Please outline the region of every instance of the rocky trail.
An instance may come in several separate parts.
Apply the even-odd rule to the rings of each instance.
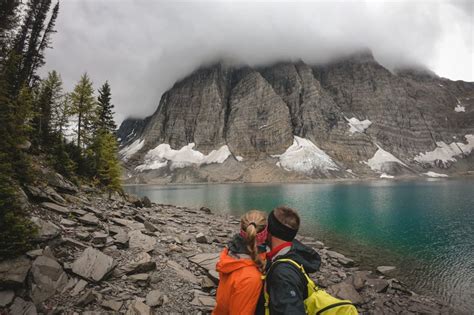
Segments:
[[[0,262],[0,314],[140,314],[208,314],[214,307],[218,275],[214,269],[219,253],[234,233],[238,232],[238,217],[214,215],[208,208],[194,209],[151,203],[146,197],[142,200],[132,196],[125,199],[117,195],[108,196],[88,187],[77,188],[63,179],[52,176],[47,187],[29,189],[28,194],[35,202],[25,200],[31,212],[31,218],[39,228],[35,249],[20,257]],[[358,268],[356,262],[336,252],[310,237],[299,237],[302,242],[316,249],[322,258],[321,271],[312,275],[317,284],[338,297],[352,300],[362,314],[439,314],[456,313],[451,309],[431,298],[415,294],[398,281],[390,277],[391,267],[379,267],[377,271],[365,271]]]

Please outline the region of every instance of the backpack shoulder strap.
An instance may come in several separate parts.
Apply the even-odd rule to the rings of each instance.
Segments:
[[[275,263],[287,262],[297,267],[302,273],[306,279],[308,283],[314,283],[314,282],[308,275],[305,270],[303,266],[299,264],[295,261],[291,259],[286,258],[282,258],[275,261],[270,268],[271,269]]]

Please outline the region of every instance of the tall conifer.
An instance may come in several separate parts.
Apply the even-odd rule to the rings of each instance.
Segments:
[[[104,129],[114,134],[116,131],[117,127],[114,120],[113,115],[114,114],[113,110],[114,106],[111,102],[111,88],[107,80],[98,91],[99,92],[98,101],[98,106],[99,104],[98,111],[99,111],[98,116],[98,125],[99,129]]]

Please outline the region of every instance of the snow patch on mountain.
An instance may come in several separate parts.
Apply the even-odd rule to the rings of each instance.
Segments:
[[[425,175],[429,177],[436,178],[444,177],[448,177],[448,175],[446,174],[442,174],[430,171],[429,172],[423,173]]]
[[[455,112],[465,112],[465,107],[460,105],[461,104],[457,104],[457,105],[454,109]]]
[[[380,176],[380,178],[385,179],[393,179],[394,177],[393,175],[389,175],[385,173],[382,173]]]
[[[407,165],[390,153],[384,150],[379,146],[377,145],[378,149],[372,158],[365,162],[373,171],[382,172],[383,172],[384,164],[387,163],[392,163],[394,162],[405,166]]]
[[[325,173],[330,170],[339,170],[339,168],[329,155],[328,155],[309,140],[300,137],[294,136],[294,142],[282,155],[273,155],[273,157],[278,157],[279,159],[277,166],[281,167],[288,171],[294,171],[307,174],[311,174],[317,171]]]
[[[144,144],[144,140],[137,139],[132,143],[121,150],[119,152],[120,157],[121,155],[122,160],[126,161],[141,149],[142,149]]]
[[[353,134],[357,132],[362,133],[373,123],[370,120],[366,119],[362,121],[354,117],[353,117],[349,119],[346,117],[344,117],[347,121],[350,127],[349,131],[352,135]]]
[[[195,143],[191,143],[178,150],[172,149],[169,144],[161,144],[149,151],[147,153],[144,158],[144,163],[134,168],[138,171],[141,171],[157,169],[164,167],[169,163],[171,171],[177,168],[182,168],[190,166],[197,166],[215,163],[223,163],[231,154],[231,153],[227,145],[222,146],[217,150],[213,150],[208,154],[206,155],[194,149]]]
[[[465,155],[469,155],[474,148],[474,135],[469,134],[465,136],[467,143],[459,142],[453,142],[448,145],[444,141],[436,142],[437,147],[434,150],[418,154],[420,155],[415,156],[414,160],[420,163],[427,163],[432,164],[438,160],[444,163],[451,162],[455,162],[457,157]]]

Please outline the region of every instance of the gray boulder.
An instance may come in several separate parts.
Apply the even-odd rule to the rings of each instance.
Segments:
[[[355,304],[359,304],[363,303],[363,299],[360,294],[356,291],[353,285],[345,282],[340,282],[342,283],[335,284],[329,287],[327,291],[331,292],[339,298],[344,299],[350,300]]]
[[[37,304],[42,302],[53,296],[57,292],[61,292],[68,282],[68,277],[59,263],[50,257],[44,256],[38,256],[33,263],[31,268],[32,278],[31,291],[30,295],[34,303]]]
[[[157,290],[153,290],[149,292],[146,297],[146,304],[149,306],[153,307],[162,305],[163,301],[163,294],[161,291]]]
[[[99,282],[106,276],[115,268],[116,264],[113,258],[109,256],[102,253],[102,252],[91,247],[87,247],[83,252],[79,258],[72,264],[72,271],[76,274],[82,277],[91,281]]]
[[[15,315],[37,315],[37,311],[35,306],[32,302],[28,302],[19,297],[16,297],[13,303],[10,308],[10,314]]]
[[[48,202],[44,202],[40,204],[43,208],[47,209],[62,215],[68,215],[70,212],[71,211],[67,208],[54,203]]]
[[[156,269],[156,262],[152,261],[151,257],[148,253],[144,252],[132,252],[128,255],[127,255],[126,259],[121,262],[121,264],[117,270],[117,275],[129,274],[142,273],[150,271]]]
[[[0,291],[0,307],[5,307],[9,305],[13,300],[15,296],[14,291],[10,290],[6,290],[8,291]]]
[[[208,241],[206,237],[203,233],[198,233],[196,236],[196,242],[204,244],[208,243]]]
[[[134,300],[136,301],[131,302],[127,310],[126,315],[152,315],[153,313],[152,309],[149,306],[138,300]]]
[[[135,230],[128,233],[129,239],[129,247],[132,248],[139,248],[147,252],[149,252],[153,250],[157,242],[156,238],[154,237],[143,234],[138,230]]]
[[[386,275],[391,272],[395,270],[397,268],[393,266],[378,266],[377,269],[378,272],[382,274]]]
[[[60,234],[61,231],[59,227],[53,223],[48,221],[43,220],[40,218],[36,217],[32,217],[31,220],[38,228],[38,233],[35,238],[39,241],[46,241],[52,239],[56,237]]]
[[[0,262],[0,288],[5,288],[21,286],[24,284],[26,277],[31,266],[31,261],[24,256],[22,256],[17,258]]]
[[[175,261],[170,260],[167,262],[167,266],[171,268],[179,277],[194,284],[198,284],[199,281],[195,275],[189,271],[185,269]]]
[[[82,223],[86,225],[93,225],[95,226],[99,224],[99,220],[95,215],[88,213],[78,218],[78,220]]]

